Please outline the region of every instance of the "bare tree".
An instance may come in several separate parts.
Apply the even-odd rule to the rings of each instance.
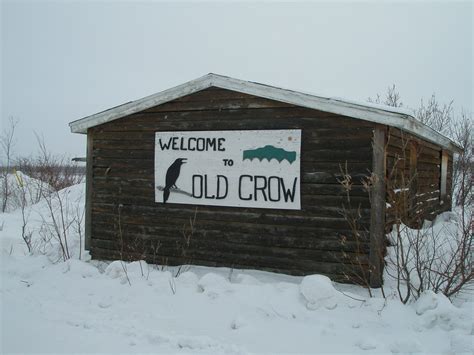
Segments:
[[[452,125],[453,121],[453,101],[451,101],[447,104],[440,104],[436,98],[435,94],[432,94],[426,105],[422,98],[421,100],[419,108],[415,109],[414,112],[415,117],[421,122],[429,126],[435,130],[446,135],[450,135],[450,129]]]
[[[7,127],[1,132],[0,139],[0,145],[2,156],[5,166],[1,170],[2,197],[1,206],[2,212],[5,212],[7,208],[9,198],[11,194],[11,189],[10,189],[8,176],[10,172],[13,158],[13,151],[15,143],[14,138],[18,120],[11,117],[10,116]]]
[[[452,194],[454,202],[457,206],[467,206],[473,204],[473,179],[474,157],[473,135],[474,125],[472,115],[464,111],[460,115],[459,119],[455,120],[451,127],[452,137],[462,148],[462,152],[454,160],[453,165]]]
[[[380,94],[377,94],[375,98],[371,98],[369,97],[367,101],[372,103],[384,105],[394,107],[402,107],[403,105],[400,95],[394,83],[393,85],[388,87],[387,90],[386,94],[384,98],[382,98]]]

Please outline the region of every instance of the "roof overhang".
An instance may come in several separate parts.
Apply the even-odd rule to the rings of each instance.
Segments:
[[[364,120],[395,127],[440,146],[444,149],[456,152],[463,150],[450,139],[417,120],[407,111],[380,105],[366,105],[340,99],[323,97],[242,80],[210,73],[204,76],[175,87],[166,90],[113,108],[69,123],[70,128],[72,132],[86,134],[89,128],[115,120],[150,108],[211,87],[216,87],[283,102],[299,106]]]

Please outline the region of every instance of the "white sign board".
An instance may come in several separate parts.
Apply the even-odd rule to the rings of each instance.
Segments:
[[[155,201],[159,203],[169,203],[283,209],[300,209],[300,162],[301,130],[269,130],[156,132],[155,141]]]

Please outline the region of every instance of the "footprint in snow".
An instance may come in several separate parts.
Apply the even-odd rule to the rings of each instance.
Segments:
[[[111,303],[102,301],[98,303],[98,306],[103,309],[105,309],[111,307]]]
[[[356,344],[360,349],[365,350],[372,350],[377,348],[377,343],[370,339],[360,339]]]

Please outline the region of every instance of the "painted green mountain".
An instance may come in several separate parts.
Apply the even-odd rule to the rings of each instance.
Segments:
[[[296,152],[292,151],[287,151],[281,148],[277,148],[271,145],[267,145],[260,148],[249,150],[243,150],[243,160],[247,159],[252,160],[256,158],[260,160],[267,159],[269,162],[271,159],[275,159],[280,162],[286,159],[291,165],[296,159]]]

